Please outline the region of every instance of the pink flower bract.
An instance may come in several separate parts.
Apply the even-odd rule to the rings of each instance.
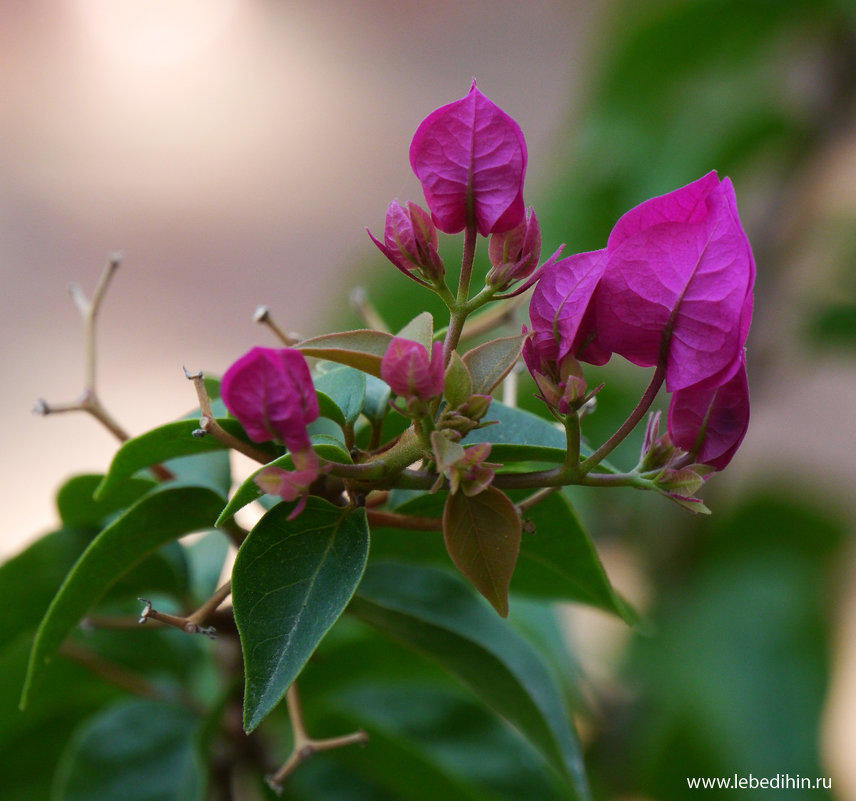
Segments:
[[[674,444],[691,453],[696,461],[721,470],[730,462],[746,433],[749,420],[749,395],[745,359],[741,359],[736,373],[722,386],[709,390],[690,388],[677,391],[672,398],[668,415],[668,427],[670,438]]]
[[[442,277],[445,271],[443,263],[438,252],[438,238],[436,229],[430,215],[417,204],[410,202],[404,207],[394,200],[387,212],[383,243],[368,230],[370,238],[387,258],[400,270],[412,278],[415,270],[428,279]]]
[[[434,343],[433,350],[430,359],[426,347],[420,343],[400,337],[394,337],[389,346],[381,364],[381,375],[395,394],[407,398],[416,398],[425,401],[442,394],[444,389],[444,379],[443,348],[442,343]]]
[[[751,248],[739,220],[733,188],[728,178],[721,182],[714,171],[693,183],[668,194],[648,200],[626,213],[614,227],[607,244],[607,265],[596,296],[597,340],[605,349],[619,354],[641,366],[654,366],[664,361],[667,389],[672,392],[695,385],[698,389],[718,387],[736,373],[740,365],[751,318],[755,266]]]
[[[592,299],[606,268],[606,250],[600,250],[570,256],[542,268],[540,278],[530,303],[530,313],[533,329],[533,345],[544,359],[559,362],[569,354],[593,364],[606,364],[612,351],[604,350],[596,340],[590,308]]]
[[[474,223],[482,236],[510,230],[524,221],[523,186],[527,162],[527,149],[522,131],[517,123],[477,89],[475,81],[466,97],[435,110],[418,127],[410,147],[410,164],[422,184],[426,199],[437,227],[445,233],[454,234],[464,229],[469,222]]]
[[[221,384],[221,394],[226,407],[241,423],[251,438],[258,442],[278,439],[292,452],[301,451],[309,447],[307,425],[318,418],[319,412],[317,397],[306,360],[300,351],[293,349],[277,349],[256,347],[239,359],[226,371]]]

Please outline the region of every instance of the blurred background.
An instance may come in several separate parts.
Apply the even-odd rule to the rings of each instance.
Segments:
[[[394,326],[420,309],[404,278],[382,262],[362,229],[381,231],[388,202],[422,198],[406,157],[411,135],[426,113],[465,94],[472,80],[522,125],[530,151],[527,200],[539,213],[547,249],[565,241],[570,252],[602,247],[615,220],[632,205],[716,170],[731,177],[758,264],[755,322],[748,346],[753,423],[736,460],[705,491],[714,516],[701,520],[629,491],[608,507],[586,496],[578,502],[616,584],[651,617],[644,635],[594,612],[571,612],[572,647],[584,673],[580,722],[596,797],[629,801],[685,799],[685,776],[832,776],[834,791],[796,797],[856,799],[856,562],[854,556],[856,402],[856,8],[847,0],[474,1],[258,2],[239,0],[40,0],[0,4],[0,260],[4,434],[2,555],[7,557],[53,523],[54,488],[70,473],[104,470],[116,446],[110,435],[84,415],[33,416],[30,410],[40,396],[52,403],[74,400],[82,388],[84,361],[80,318],[65,288],[75,280],[91,295],[108,254],[121,249],[125,256],[98,321],[98,391],[107,408],[134,434],[180,415],[195,404],[181,366],[219,373],[250,346],[274,342],[251,318],[257,304],[268,304],[281,327],[308,335],[326,331],[337,316],[358,323],[346,301],[353,285],[362,285]],[[602,372],[609,385],[586,432],[595,440],[626,414],[640,378],[616,363]],[[782,791],[751,790],[744,797],[764,798]]]

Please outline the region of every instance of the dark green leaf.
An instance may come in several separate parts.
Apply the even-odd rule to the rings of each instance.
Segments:
[[[380,365],[392,339],[392,334],[373,330],[356,330],[344,332],[328,334],[304,340],[296,346],[307,356],[323,359],[350,366],[369,374],[380,377]]]
[[[338,365],[333,369],[322,373],[314,379],[315,389],[331,398],[341,411],[345,421],[352,426],[362,412],[366,391],[366,374],[353,368]]]
[[[324,636],[345,608],[361,579],[368,555],[369,533],[364,510],[348,511],[317,498],[310,497],[304,510],[295,520],[287,519],[293,505],[279,504],[260,520],[241,547],[233,571],[232,598],[244,654],[246,684],[244,707],[244,725],[251,732],[282,698]]]
[[[18,710],[20,691],[26,672],[31,636],[24,634],[0,647],[0,754],[0,795],[4,801],[32,801],[49,798],[54,768],[74,729],[100,706],[114,699],[118,691],[83,667],[65,659],[59,659],[39,688],[26,712]],[[22,604],[18,611],[26,609]]]
[[[369,566],[351,609],[359,618],[435,659],[461,680],[492,709],[511,723],[535,746],[554,769],[574,798],[588,798],[579,745],[569,720],[564,702],[554,680],[538,653],[511,628],[489,611],[460,579],[446,572],[429,568],[387,563]]]
[[[501,491],[491,486],[471,497],[459,492],[448,495],[445,505],[443,519],[444,540],[451,559],[462,573],[504,618],[508,615],[508,591],[520,549],[521,521],[516,508],[509,498]]]
[[[256,475],[266,467],[273,466],[288,470],[294,470],[294,464],[290,454],[286,454],[253,472],[238,488],[222,511],[215,524],[219,526],[223,524],[231,518],[243,507],[262,497],[264,494],[254,480]],[[350,456],[344,449],[342,444],[331,441],[322,435],[312,436],[315,449],[319,456],[329,461],[346,464],[351,462]]]
[[[176,458],[225,450],[226,446],[210,435],[200,438],[194,437],[192,432],[199,428],[198,420],[181,420],[161,426],[124,443],[116,453],[106,476],[95,494],[99,499],[106,496],[114,487],[144,468]],[[245,442],[250,442],[239,422],[231,418],[220,418],[217,422],[227,431]],[[277,454],[271,450],[271,458]],[[266,447],[253,443],[257,447]]]
[[[509,407],[493,400],[483,422],[496,421],[496,424],[472,431],[463,441],[464,446],[486,441],[492,443],[491,461],[505,462],[516,461],[543,461],[560,463],[564,461],[566,449],[566,439],[564,431],[546,420],[523,410]]]
[[[372,421],[382,421],[389,410],[388,404],[391,393],[390,387],[384,381],[371,375],[366,375],[366,392],[363,409],[363,412],[368,419]]]
[[[194,745],[194,738],[199,726],[199,719],[185,708],[148,700],[134,700],[108,708],[84,724],[71,743],[62,760],[52,797],[57,801],[193,801],[203,798],[205,783],[204,767]]]
[[[91,606],[95,604],[118,578],[157,548],[185,534],[209,528],[222,506],[222,497],[208,488],[165,485],[144,497],[106,528],[89,545],[66,578],[52,602],[38,630],[31,654],[30,666],[22,698],[22,706],[27,702],[35,681],[68,634]]]
[[[128,507],[157,484],[152,480],[140,478],[131,478],[114,484],[112,490],[101,494],[96,501],[93,495],[105,477],[100,474],[88,474],[75,476],[67,481],[59,490],[56,499],[57,509],[63,524],[72,527],[95,527],[104,521],[108,516]]]
[[[318,400],[320,417],[333,421],[340,428],[345,426],[346,422],[344,414],[335,401],[323,392],[316,390],[316,395]]]
[[[482,344],[468,351],[463,357],[463,361],[469,370],[473,381],[473,391],[477,394],[490,394],[514,366],[521,354],[525,336],[521,335],[496,339]]]
[[[66,575],[89,543],[91,535],[83,531],[72,529],[62,529],[46,535],[0,566],[0,647],[12,641],[21,633],[35,629]]]

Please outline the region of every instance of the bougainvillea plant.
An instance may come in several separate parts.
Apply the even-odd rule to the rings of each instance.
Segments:
[[[267,775],[268,787],[300,797],[323,797],[324,776],[357,776],[387,794],[358,797],[410,797],[429,769],[384,728],[396,696],[383,694],[405,681],[398,720],[431,696],[440,676],[454,676],[473,702],[505,721],[497,731],[525,743],[540,778],[535,798],[589,797],[565,692],[568,676],[554,677],[548,654],[521,628],[501,619],[535,600],[587,602],[633,622],[636,614],[612,588],[564,487],[648,490],[693,512],[708,512],[698,494],[712,474],[727,467],[746,433],[749,415],[745,346],[752,313],[754,260],[739,218],[732,183],[712,173],[630,210],[618,220],[602,250],[565,256],[561,249],[542,261],[540,222],[523,200],[528,151],[520,126],[473,85],[466,96],[431,113],[416,130],[409,157],[428,206],[392,201],[377,248],[400,272],[401,290],[436,294],[449,312],[441,321],[424,311],[398,332],[376,326],[303,338],[284,335],[265,307],[256,314],[279,338],[281,347],[254,347],[216,379],[189,373],[200,404],[195,414],[130,439],[101,406],[91,377],[81,402],[59,407],[40,402],[41,413],[83,408],[102,420],[123,442],[105,475],[73,477],[58,493],[62,528],[17,558],[56,549],[65,576],[33,638],[21,705],[37,707],[59,661],[74,659],[111,685],[146,699],[100,707],[69,742],[54,781],[54,798],[111,798],[108,782],[121,787],[137,769],[166,788],[158,798],[220,798],[248,774]],[[590,387],[583,364],[605,365],[615,354],[652,373],[648,387],[611,437],[590,443],[583,425],[610,384]],[[448,767],[448,798],[498,798],[488,778],[463,778]],[[609,462],[614,449],[648,418],[639,461],[629,469]],[[516,408],[513,389],[522,363],[534,379],[541,416]],[[118,261],[112,259],[92,302],[73,290],[86,322],[91,364],[94,316]],[[440,254],[439,236],[464,233],[461,267],[449,270]],[[233,482],[227,456],[234,450],[259,464],[251,475]],[[528,322],[496,336],[512,310],[531,297]],[[490,263],[482,286],[471,285],[480,237]],[[110,742],[134,731],[126,773]],[[664,432],[655,400],[664,392],[669,400]],[[128,616],[128,594],[144,596],[142,611]],[[396,679],[397,653],[415,653]],[[429,732],[409,731],[410,742],[433,741]],[[471,780],[479,792],[454,795]],[[231,568],[224,542],[238,549]],[[173,629],[170,640],[145,639]],[[341,787],[325,797],[350,798]]]

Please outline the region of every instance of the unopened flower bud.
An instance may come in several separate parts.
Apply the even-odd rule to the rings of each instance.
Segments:
[[[434,283],[445,274],[445,268],[438,252],[438,235],[430,214],[413,202],[408,202],[406,208],[401,206],[397,200],[392,202],[387,212],[383,244],[368,230],[372,240],[386,257],[400,270],[408,276],[424,283]]]
[[[528,215],[522,223],[507,232],[495,233],[491,236],[489,246],[489,256],[492,266],[487,276],[487,283],[500,291],[507,289],[515,282],[529,277],[537,267],[541,252],[541,229],[534,211],[530,208]]]
[[[424,344],[394,336],[381,363],[381,375],[395,394],[407,399],[430,400],[441,395],[444,389],[444,381],[443,348],[442,343],[435,343],[430,357]]]

